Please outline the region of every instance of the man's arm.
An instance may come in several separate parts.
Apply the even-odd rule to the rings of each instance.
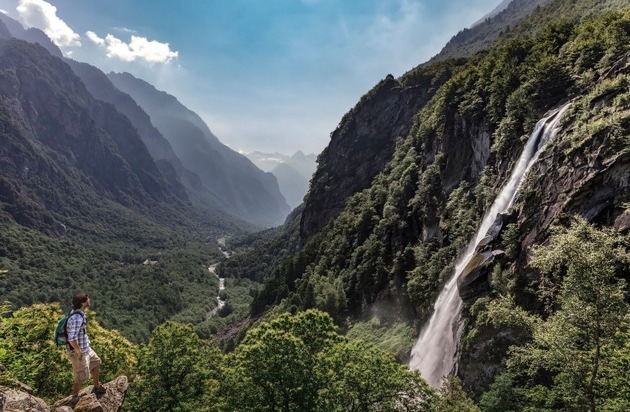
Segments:
[[[72,340],[74,341],[69,341],[70,346],[72,347],[79,356],[80,360],[82,356],[82,352],[78,344],[78,340]]]

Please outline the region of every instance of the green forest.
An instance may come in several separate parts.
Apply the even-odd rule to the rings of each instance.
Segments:
[[[617,231],[611,222],[630,213],[628,198],[589,218],[570,202],[582,179],[595,186],[599,181],[594,178],[627,163],[630,147],[630,9],[627,2],[558,0],[544,6],[500,36],[491,46],[470,56],[417,67],[400,78],[403,85],[415,85],[420,79],[435,84],[430,101],[416,115],[409,134],[398,139],[392,160],[368,188],[350,197],[343,212],[302,246],[299,240],[299,207],[283,227],[240,237],[245,231],[230,227],[229,247],[239,253],[227,260],[205,222],[175,221],[173,210],[150,222],[108,204],[102,209],[106,219],[58,238],[24,227],[0,212],[0,302],[0,385],[16,386],[18,380],[32,387],[35,394],[51,403],[69,394],[72,382],[70,363],[52,340],[53,331],[76,290],[87,290],[93,300],[88,327],[93,346],[103,361],[102,381],[126,374],[131,381],[123,411],[434,411],[527,411],[630,411],[630,237],[627,228]],[[549,143],[537,178],[527,178],[494,247],[504,252],[487,269],[485,289],[465,303],[459,372],[436,391],[405,365],[419,330],[431,314],[436,297],[512,167],[537,121],[549,110],[570,101],[558,139]],[[487,131],[491,138],[486,168],[449,182],[448,140],[457,133],[453,118]],[[543,179],[577,176],[558,196],[564,203],[552,204]],[[214,263],[227,285],[221,296],[228,304],[215,313],[220,282],[207,268]],[[382,82],[345,116],[342,125],[382,86]],[[311,189],[331,190],[326,179],[311,181]]]
[[[509,347],[505,369],[476,403],[467,396],[457,378],[453,378],[438,391],[431,389],[417,373],[398,363],[393,356],[358,337],[343,336],[328,313],[313,309],[293,314],[285,313],[259,322],[247,332],[238,346],[228,353],[221,351],[215,340],[200,338],[192,325],[168,321],[154,329],[147,343],[135,345],[118,332],[101,326],[97,314],[90,312],[88,327],[94,349],[104,361],[101,374],[104,382],[123,374],[133,378],[123,409],[131,411],[496,411],[592,410],[623,411],[630,407],[630,388],[627,384],[630,371],[630,310],[622,295],[627,282],[614,276],[619,265],[630,265],[628,239],[610,230],[600,230],[578,219],[570,228],[557,228],[548,245],[534,249],[532,266],[540,270],[546,280],[538,292],[547,309],[546,314],[536,315],[518,308],[508,293],[496,299],[480,299],[473,309],[476,327],[510,328],[528,336],[528,344]],[[34,388],[37,395],[52,401],[67,396],[72,379],[71,370],[62,350],[53,343],[52,332],[62,312],[58,304],[36,304],[10,313],[6,305],[0,323],[0,332],[4,338],[0,344],[0,384],[10,385],[16,379]]]

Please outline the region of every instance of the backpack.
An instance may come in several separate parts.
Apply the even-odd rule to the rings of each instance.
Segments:
[[[55,331],[53,339],[57,346],[68,345],[67,326],[67,322],[70,317],[76,314],[80,315],[83,319],[83,323],[85,323],[85,319],[83,313],[71,311],[69,314],[61,318],[58,323]]]

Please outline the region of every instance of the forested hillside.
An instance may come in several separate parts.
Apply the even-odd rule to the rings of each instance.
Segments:
[[[622,301],[630,275],[627,259],[630,146],[630,120],[628,63],[630,32],[628,2],[558,1],[541,8],[517,26],[522,31],[501,37],[493,47],[464,59],[443,61],[440,67],[447,79],[413,118],[408,135],[396,140],[392,158],[367,187],[348,191],[340,184],[347,170],[360,170],[360,165],[333,159],[352,159],[354,147],[344,147],[344,135],[335,133],[322,157],[302,215],[302,238],[308,240],[298,253],[280,263],[254,301],[253,312],[316,308],[327,311],[354,336],[368,337],[404,359],[418,330],[430,314],[441,284],[451,275],[455,259],[469,241],[487,207],[506,180],[530,132],[547,111],[566,101],[572,102],[556,139],[546,147],[525,183],[495,243],[487,247],[504,253],[483,269],[475,289],[464,291],[466,327],[460,349],[459,376],[474,397],[487,390],[498,372],[505,369],[508,346],[536,342],[522,346],[530,362],[538,362],[548,348],[537,327],[511,329],[491,316],[498,316],[496,302],[512,301],[514,305],[499,314],[509,319],[527,313],[536,323],[552,314],[561,319],[564,307],[589,301],[589,297],[565,290],[572,281],[571,258],[549,270],[532,261],[532,248],[548,243],[553,230],[595,241],[591,247],[614,259],[611,268],[590,274],[616,286],[607,292],[618,308],[607,327],[606,337],[592,347],[579,342],[579,333],[587,334],[591,327],[575,319],[576,334],[565,344],[585,354],[601,350],[606,338],[621,337],[608,350],[607,362],[621,362],[627,355],[627,304]],[[511,391],[514,411],[530,407],[572,410],[574,403],[561,394],[565,384],[596,405],[624,402],[624,395],[594,390],[595,382],[610,382],[587,360],[570,379],[556,364],[510,375],[500,375],[498,384]],[[391,79],[386,79],[345,116],[338,130],[353,122],[360,124],[362,114],[387,110],[391,100],[374,98]],[[422,66],[397,80],[403,87],[411,84],[436,66]],[[562,240],[554,253],[579,254]],[[486,395],[484,406],[497,401],[496,410],[510,410],[505,399],[490,401]],[[577,382],[589,373],[594,373],[591,383],[580,387]],[[307,230],[311,222],[328,223],[322,230]],[[536,391],[549,391],[549,402],[536,398]],[[602,235],[591,227],[579,219],[585,219],[603,229]],[[629,374],[615,368],[623,382]]]
[[[66,308],[75,289],[88,289],[101,309],[105,325],[120,328],[129,338],[139,341],[146,340],[154,327],[177,314],[181,319],[201,322],[217,301],[205,297],[217,295],[218,279],[208,276],[207,264],[222,257],[215,243],[217,237],[244,232],[247,225],[225,215],[193,207],[181,192],[173,191],[129,120],[108,104],[94,98],[67,64],[40,46],[14,39],[0,40],[0,207],[0,300],[10,302],[15,308],[40,302],[63,302]]]

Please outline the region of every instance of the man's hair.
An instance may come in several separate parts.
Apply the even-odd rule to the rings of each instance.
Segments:
[[[87,301],[89,296],[86,292],[79,292],[74,295],[72,302],[73,305],[73,309],[78,310],[76,309],[81,309],[82,305]]]

